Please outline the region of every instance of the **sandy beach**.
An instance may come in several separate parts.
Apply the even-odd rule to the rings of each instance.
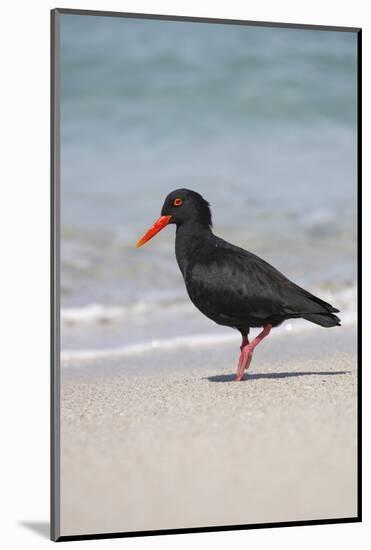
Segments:
[[[78,364],[62,369],[61,436],[61,535],[176,528],[349,517],[357,515],[356,502],[356,384],[355,329],[342,329],[342,339],[336,330],[323,330],[274,338],[256,353],[249,373],[241,384],[234,381],[235,345],[223,345],[148,354],[94,364]]]

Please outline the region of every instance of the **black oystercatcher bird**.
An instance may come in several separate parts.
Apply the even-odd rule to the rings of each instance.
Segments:
[[[172,192],[166,197],[160,217],[135,245],[139,248],[168,224],[176,224],[176,236],[175,249],[177,261],[183,276],[188,294],[194,305],[205,315],[218,324],[228,326],[239,330],[242,336],[241,351],[237,368],[237,381],[243,380],[245,370],[249,368],[255,347],[269,334],[272,328],[277,326],[287,319],[302,318],[324,327],[340,326],[340,320],[335,314],[340,311],[292,282],[267,262],[252,253],[231,244],[213,234],[210,205],[199,193],[186,189],[179,189]],[[250,328],[263,327],[262,331],[250,343],[248,339]]]

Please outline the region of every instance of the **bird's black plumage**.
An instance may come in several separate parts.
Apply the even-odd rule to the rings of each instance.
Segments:
[[[238,329],[243,334],[248,334],[250,327],[261,327],[267,325],[277,326],[287,319],[302,318],[325,327],[340,325],[340,320],[335,314],[338,310],[292,282],[270,264],[252,253],[231,244],[213,234],[210,207],[200,194],[187,189],[179,189],[167,195],[161,212],[162,216],[171,216],[170,223],[176,223],[176,257],[191,301],[203,314],[217,323]],[[174,199],[180,199],[181,205],[175,206]]]

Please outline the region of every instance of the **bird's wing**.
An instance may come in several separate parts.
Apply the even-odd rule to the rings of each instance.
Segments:
[[[223,241],[224,245],[215,247],[208,256],[195,261],[187,271],[186,283],[191,300],[199,307],[200,302],[210,312],[220,313],[242,319],[248,314],[260,319],[265,319],[275,315],[282,316],[299,315],[303,313],[319,313],[336,312],[335,308],[306,291],[292,282],[271,265],[255,255]]]

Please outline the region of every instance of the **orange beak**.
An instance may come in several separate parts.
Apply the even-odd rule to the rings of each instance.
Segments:
[[[158,232],[164,228],[169,222],[172,216],[168,215],[169,216],[161,216],[153,225],[141,238],[136,244],[136,248],[140,247],[155,236]]]

